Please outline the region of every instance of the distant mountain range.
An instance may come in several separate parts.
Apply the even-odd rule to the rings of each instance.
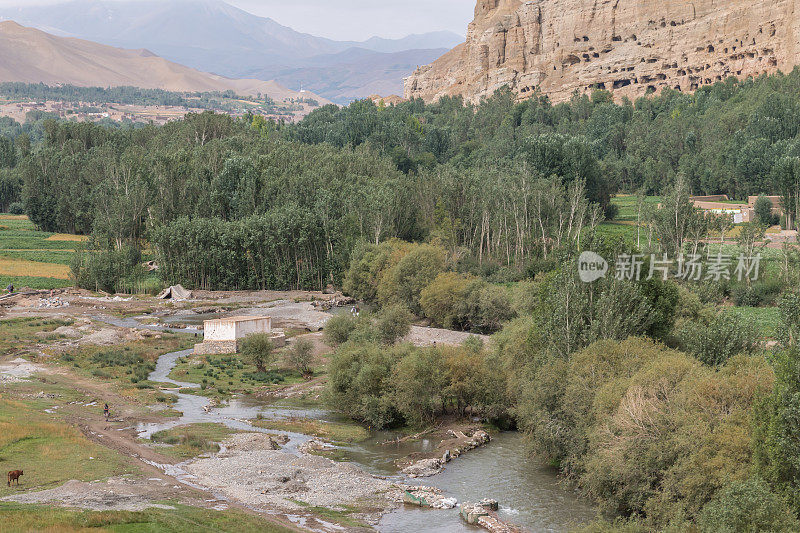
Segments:
[[[75,0],[61,4],[0,9],[0,20],[11,20],[63,37],[77,37],[112,46],[137,49],[145,48],[169,60],[204,71],[235,78],[275,79],[294,89],[305,88],[341,103],[378,92],[386,94],[402,92],[403,79],[418,66],[429,63],[464,39],[452,32],[436,32],[410,36],[396,40],[375,37],[363,42],[332,40],[298,32],[267,18],[256,16],[219,0],[151,0],[135,1]]]
[[[7,81],[56,85],[65,84],[94,87],[132,86],[181,92],[221,92],[232,90],[241,95],[267,95],[278,102],[299,98],[316,99],[321,105],[329,102],[310,92],[299,93],[288,89],[275,82],[251,79],[232,79],[199,71],[164,59],[145,49],[122,49],[75,38],[57,37],[33,28],[24,27],[12,21],[0,22],[0,81]]]

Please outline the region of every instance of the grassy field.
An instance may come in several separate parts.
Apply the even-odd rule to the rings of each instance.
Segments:
[[[597,229],[597,234],[603,238],[615,240],[620,238],[630,245],[634,245],[636,241],[637,229],[636,225],[637,217],[637,197],[630,195],[619,195],[612,198],[611,202],[618,207],[619,211],[613,221],[602,222]],[[655,209],[662,200],[661,196],[649,196],[645,198],[642,216]],[[646,230],[642,229],[641,235],[641,239],[646,241],[647,235]]]
[[[174,403],[176,397],[161,392],[158,388],[159,384],[148,381],[147,376],[154,370],[156,361],[160,355],[189,348],[195,340],[184,334],[162,333],[159,337],[155,336],[111,346],[90,345],[66,351],[53,360],[59,364],[70,367],[78,373],[99,381],[113,384],[119,393],[140,404],[151,404],[156,403],[169,404]],[[166,411],[161,413],[169,416],[174,411]]]
[[[761,308],[751,307],[734,307],[725,310],[725,313],[733,314],[742,318],[747,322],[753,324],[760,336],[771,339],[776,337],[778,327],[780,323],[780,309],[777,307],[765,307]]]
[[[614,222],[635,222],[637,219],[637,200],[636,196],[630,195],[619,195],[611,199],[612,203],[618,206],[619,210]],[[662,197],[658,196],[647,196],[644,201],[644,206],[642,210],[642,215],[656,209],[658,205],[662,201]]]
[[[0,513],[3,531],[9,531],[96,532],[154,533],[167,532],[174,533],[249,532],[282,533],[293,531],[256,516],[235,510],[216,511],[177,504],[173,502],[162,502],[171,505],[176,509],[161,509],[153,508],[135,512],[127,511],[110,511],[98,512],[63,509],[55,507],[6,503],[0,503]]]
[[[214,397],[224,399],[236,393],[249,394],[269,386],[284,386],[303,382],[303,378],[298,372],[278,368],[271,370],[264,374],[257,373],[255,366],[246,363],[237,355],[215,355],[207,356],[186,357],[179,360],[169,376],[173,380],[201,384],[202,390],[188,390],[187,392],[199,394],[210,398]]]
[[[19,489],[0,484],[0,497],[24,490],[52,488],[72,479],[91,481],[134,472],[124,457],[109,449],[91,442],[77,430],[44,411],[53,405],[54,400],[46,398],[37,398],[34,390],[57,395],[60,405],[72,401],[87,401],[77,390],[32,382],[9,385],[25,392],[31,399],[19,400],[0,398],[0,471],[24,470]],[[5,529],[6,524],[0,528],[9,531],[14,529]]]
[[[222,424],[210,423],[201,423],[155,432],[150,439],[154,442],[166,445],[158,448],[159,453],[179,458],[191,458],[204,453],[217,453],[221,447],[217,444],[234,432]]]
[[[59,327],[72,324],[72,320],[45,319],[35,318],[20,318],[16,319],[0,320],[0,355],[8,355],[12,354],[21,355],[27,352],[26,347],[32,344],[45,343],[49,340],[57,340],[56,337],[50,338],[46,335]]]
[[[33,289],[47,289],[71,286],[69,264],[75,251],[86,238],[82,236],[58,234],[38,231],[26,216],[0,214],[0,288],[12,283],[17,287],[29,287]]]

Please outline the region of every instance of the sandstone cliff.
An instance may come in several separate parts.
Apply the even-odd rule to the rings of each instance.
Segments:
[[[430,102],[444,95],[462,95],[473,102],[507,84],[522,98],[531,96],[537,87],[555,102],[567,100],[576,91],[591,91],[594,86],[611,90],[617,98],[624,96],[633,98],[668,87],[688,92],[734,75],[741,78],[779,71],[787,72],[800,62],[796,57],[796,50],[800,50],[800,0],[478,0],[474,20],[469,27],[466,42],[447,53],[432,64],[418,69],[405,81],[405,98],[421,97]]]

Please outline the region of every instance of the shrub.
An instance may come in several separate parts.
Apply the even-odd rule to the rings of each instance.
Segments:
[[[738,315],[723,312],[719,314],[707,325],[700,322],[689,321],[684,324],[676,334],[680,347],[693,355],[705,364],[713,366],[723,364],[731,357],[739,353],[747,353],[756,349],[759,344],[757,333],[754,326]]]
[[[609,203],[604,210],[604,214],[605,220],[609,221],[613,221],[617,216],[619,212],[619,206],[613,203]]]
[[[734,303],[738,306],[742,306],[755,307],[772,305],[780,293],[783,287],[779,281],[767,282],[761,282],[753,283],[749,286],[742,284],[735,287],[731,292]]]
[[[25,213],[24,204],[20,202],[14,202],[9,205],[9,213],[13,215],[22,215]]]
[[[381,342],[388,345],[394,344],[397,340],[406,336],[410,330],[411,322],[413,317],[405,307],[395,305],[384,309],[378,318],[376,325],[377,333]]]
[[[434,348],[420,349],[407,346],[402,348],[405,353],[398,354],[401,358],[394,367],[391,380],[393,390],[392,395],[395,404],[406,421],[415,427],[432,422],[436,415],[444,411],[444,392],[447,385],[446,369],[441,352]]]
[[[698,520],[702,533],[731,533],[765,531],[776,533],[799,531],[800,524],[784,501],[772,491],[764,481],[755,478],[744,481],[731,483],[722,489],[715,499],[705,506]]]
[[[434,281],[421,291],[420,302],[423,313],[437,325],[444,328],[492,332],[500,329],[501,323],[514,317],[514,313],[508,292],[504,287],[490,284],[472,276],[449,272],[438,274]]]
[[[328,367],[329,372],[328,385],[325,396],[326,401],[329,405],[356,420],[362,421],[377,429],[395,425],[400,419],[395,405],[389,395],[390,387],[389,379],[392,373],[394,357],[391,351],[372,343],[355,343],[351,342],[339,348],[332,357]]]
[[[102,367],[127,366],[131,366],[140,364],[144,362],[142,357],[132,353],[127,353],[123,351],[115,349],[96,352],[91,358],[92,363],[100,365]]]
[[[331,317],[326,323],[323,332],[324,338],[327,344],[335,347],[345,343],[356,328],[358,324],[358,319],[348,314],[338,314]]]
[[[250,364],[254,365],[259,373],[265,373],[267,366],[273,362],[274,358],[274,345],[269,334],[263,333],[248,335],[242,342],[241,352],[244,359]]]
[[[800,339],[800,296],[793,293],[787,293],[781,298],[779,306],[780,308],[780,324],[778,330],[778,336],[783,346],[787,348],[795,347]]]
[[[313,342],[308,339],[296,339],[286,352],[284,357],[287,365],[303,374],[309,373],[314,359],[313,352],[314,347]]]
[[[421,309],[425,316],[430,319],[437,326],[450,329],[462,327],[465,320],[463,313],[464,303],[470,283],[478,278],[453,272],[445,272],[439,274],[432,282],[421,291],[420,300]]]

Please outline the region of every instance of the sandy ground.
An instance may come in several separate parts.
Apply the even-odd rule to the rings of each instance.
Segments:
[[[22,358],[17,358],[7,363],[0,365],[0,383],[12,383],[25,380],[31,376],[32,374],[44,371],[44,367],[32,363]]]
[[[227,450],[209,458],[198,459],[184,466],[185,470],[195,476],[196,482],[252,507],[266,509],[276,507],[302,509],[298,501],[313,506],[337,508],[343,504],[367,508],[379,512],[395,506],[391,493],[398,491],[391,482],[377,478],[348,463],[339,463],[323,457],[301,453],[296,456],[281,450],[272,450],[268,443],[269,437],[263,434],[244,433],[233,436],[222,444]]]
[[[416,326],[412,326],[410,332],[403,340],[409,342],[417,346],[431,346],[436,344],[443,345],[462,345],[468,338],[473,337],[478,338],[486,344],[490,341],[490,336],[481,335],[477,335],[465,332],[461,332],[435,328]]]

